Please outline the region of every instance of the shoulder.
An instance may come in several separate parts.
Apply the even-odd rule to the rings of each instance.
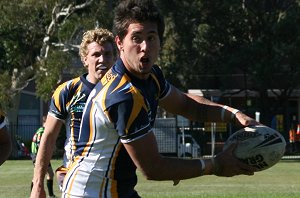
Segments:
[[[158,65],[155,65],[152,67],[151,76],[158,86],[160,87],[165,85],[166,81],[162,71]]]
[[[163,73],[161,69],[158,65],[153,65],[152,69],[152,73],[156,74],[157,75],[162,75],[163,77]]]
[[[169,93],[171,89],[171,85],[169,83],[165,78],[163,73],[161,69],[158,65],[154,65],[152,68],[151,76],[156,83],[157,87],[158,85],[159,93],[159,98],[161,99],[165,97]]]
[[[55,93],[62,92],[63,89],[65,91],[73,89],[81,83],[81,78],[79,77],[75,77],[77,78],[72,79],[61,84],[56,88]]]
[[[77,77],[77,78],[72,79],[61,84],[57,87],[52,96],[52,101],[68,101],[77,91],[79,87],[82,87],[82,84],[81,77]]]
[[[115,83],[112,83],[111,86],[106,87],[109,89],[104,89],[103,91],[105,96],[104,101],[105,101],[105,105],[107,108],[115,104],[122,103],[120,102],[130,101],[130,100],[139,98],[139,96],[141,96],[140,98],[142,98],[141,94],[140,94],[138,89],[132,85],[132,83],[128,81],[124,81],[122,82],[120,81],[116,82],[115,80]]]
[[[140,95],[141,97],[140,91],[132,84],[130,78],[125,74],[127,73],[119,73],[113,70],[109,70],[105,76],[105,77],[101,79],[101,82],[96,85],[92,95],[93,95],[98,98],[95,100],[100,103],[100,100],[105,107],[103,108],[106,109],[118,103],[131,100],[134,98],[137,99]]]

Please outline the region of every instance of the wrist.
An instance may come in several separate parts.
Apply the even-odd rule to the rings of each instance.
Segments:
[[[235,119],[237,113],[241,111],[237,109],[235,109],[226,105],[224,105],[223,107],[222,105],[221,114],[221,121],[225,122],[232,121]],[[230,117],[228,113],[230,112]]]
[[[237,109],[234,109],[231,113],[231,122],[234,118],[235,119],[237,113],[241,111]]]

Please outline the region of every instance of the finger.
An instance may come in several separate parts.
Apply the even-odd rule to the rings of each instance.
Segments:
[[[238,165],[242,171],[243,170],[247,175],[253,175],[255,171],[256,173],[258,170],[256,167],[249,165],[243,162],[239,161],[239,164]]]
[[[254,171],[249,170],[251,171],[247,170],[244,169],[242,172],[243,175],[247,175],[251,176],[254,175]]]

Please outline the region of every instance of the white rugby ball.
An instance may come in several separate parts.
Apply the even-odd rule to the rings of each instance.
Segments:
[[[260,171],[270,168],[274,165],[281,159],[285,152],[286,142],[284,138],[280,133],[273,129],[269,127],[262,125],[258,125],[256,126],[246,127],[232,134],[227,140],[224,145],[223,150],[233,143],[238,143],[234,151],[233,151],[235,156],[242,161],[250,165],[256,167]]]

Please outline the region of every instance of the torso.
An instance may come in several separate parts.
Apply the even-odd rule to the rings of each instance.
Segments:
[[[83,110],[85,106],[86,101],[91,91],[95,85],[91,83],[86,80],[86,74],[79,77],[73,79],[64,83],[57,88],[52,97],[51,102],[49,109],[49,114],[53,116],[58,119],[65,121],[66,131],[65,152],[63,165],[67,168],[70,164],[70,161],[76,148],[77,141],[79,134],[80,127]]]
[[[136,168],[125,149],[122,143],[127,143],[143,137],[145,134],[150,132],[155,119],[159,99],[167,94],[169,87],[164,78],[159,68],[155,65],[152,76],[146,81],[139,80],[131,76],[127,73],[123,63],[119,60],[95,88],[91,93],[83,116],[82,126],[78,141],[78,147],[75,154],[76,157],[74,165],[66,177],[66,185],[64,191],[78,196],[97,195],[101,194],[110,197],[120,196],[125,197],[135,192],[134,187],[137,181],[136,174]],[[74,171],[77,175],[73,175]],[[94,185],[98,186],[96,189]]]

